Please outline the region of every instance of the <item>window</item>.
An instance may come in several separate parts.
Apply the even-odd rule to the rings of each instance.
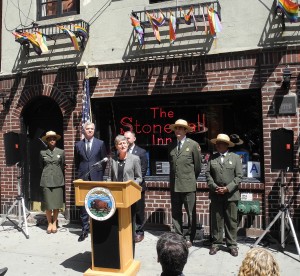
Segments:
[[[244,143],[230,149],[238,153],[243,158],[244,175],[247,175],[246,167],[248,161],[262,161],[261,142],[262,129],[261,122],[261,100],[259,91],[252,91],[246,92],[242,91],[238,93],[207,93],[176,95],[163,95],[147,97],[147,99],[140,97],[130,97],[95,100],[92,110],[99,110],[95,112],[97,124],[96,128],[99,132],[99,136],[107,145],[112,150],[114,150],[114,139],[116,135],[132,128],[136,134],[137,140],[137,144],[147,150],[149,155],[150,175],[158,175],[162,174],[160,170],[168,160],[167,144],[176,139],[173,132],[169,130],[169,124],[173,124],[177,119],[181,118],[187,120],[194,131],[187,136],[196,141],[200,144],[202,150],[203,158],[205,158],[215,150],[209,140],[216,137],[218,133],[234,134],[238,135]],[[113,137],[108,137],[110,132]]]
[[[38,20],[68,16],[79,13],[79,9],[80,3],[78,0],[37,0],[38,6]]]

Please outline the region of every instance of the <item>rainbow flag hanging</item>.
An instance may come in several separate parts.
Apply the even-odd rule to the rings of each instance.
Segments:
[[[39,45],[42,52],[43,53],[47,53],[49,52],[47,44],[45,35],[42,33],[38,31],[36,31],[36,39]]]
[[[197,31],[198,29],[196,24],[196,20],[194,14],[194,10],[193,6],[191,6],[188,13],[187,14],[183,14],[183,16],[184,20],[187,25],[190,25],[193,19],[194,26],[194,30]],[[180,8],[180,12],[181,14],[183,13],[182,8]]]
[[[37,40],[37,36],[35,34],[27,32],[22,32],[24,33],[20,33],[28,39],[32,46],[35,52],[39,55],[41,55],[42,51],[40,46]]]
[[[169,32],[170,40],[170,44],[173,44],[175,42],[176,38],[176,17],[172,14],[174,13],[170,12],[169,23]]]
[[[88,38],[88,33],[86,29],[78,25],[74,25],[75,32],[78,32],[76,33],[84,39],[85,42]]]
[[[20,33],[16,32],[12,32],[12,33],[15,37],[15,41],[21,44],[22,45],[29,43],[29,42],[28,38],[24,36]]]
[[[80,50],[78,42],[76,36],[73,32],[66,28],[62,26],[57,25],[57,27],[61,30],[67,35],[69,36],[73,45],[74,49],[78,51]]]
[[[221,32],[222,30],[222,26],[217,12],[212,8],[207,8],[208,12],[208,20],[210,28],[210,33],[215,39],[217,31],[218,32]]]
[[[156,18],[154,15],[150,15],[152,18],[152,22],[155,26],[160,27],[164,25],[166,21],[166,18],[162,12],[161,10],[159,13],[159,17]]]
[[[158,28],[158,26],[153,23],[153,17],[154,16],[150,15],[147,11],[146,14],[152,27],[154,35],[159,44],[161,43],[161,39],[160,34]]]
[[[298,13],[299,7],[298,3],[293,2],[290,0],[278,0],[277,3],[277,8],[279,8],[286,16],[288,18],[290,22],[297,22],[298,20]]]
[[[130,16],[132,27],[133,25],[136,34],[138,38],[139,44],[142,45],[144,44],[144,35],[145,33],[143,28],[140,23],[140,20],[133,16]]]

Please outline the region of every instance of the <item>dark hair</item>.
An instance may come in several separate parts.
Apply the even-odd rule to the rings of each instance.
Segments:
[[[172,232],[168,232],[161,235],[157,243],[156,247],[157,251],[158,259],[162,267],[163,272],[169,275],[177,275],[181,274],[187,261],[188,255],[188,248],[185,240],[181,235]]]

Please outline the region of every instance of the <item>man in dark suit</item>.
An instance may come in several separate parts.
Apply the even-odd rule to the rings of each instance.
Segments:
[[[81,179],[93,181],[103,181],[103,177],[106,165],[106,163],[92,168],[92,165],[106,157],[106,148],[104,142],[94,137],[95,127],[93,123],[87,121],[83,127],[84,139],[80,141],[75,144],[75,163],[76,169],[78,173],[78,178]],[[80,215],[82,223],[82,233],[77,241],[82,241],[88,236],[89,228],[89,216],[84,206],[79,208],[81,213]]]
[[[170,125],[170,129],[174,131],[176,138],[169,146],[170,177],[170,182],[172,215],[172,219],[175,232],[185,237],[188,248],[191,247],[196,234],[196,193],[197,179],[201,170],[201,149],[198,143],[191,139],[186,137],[187,133],[192,131],[192,129],[185,120],[179,119],[174,124]],[[184,205],[188,218],[188,229],[185,235],[183,234],[182,209],[183,204]]]
[[[238,200],[240,199],[240,195],[238,187],[243,175],[241,159],[238,155],[232,152],[228,152],[228,147],[234,147],[235,144],[231,142],[229,136],[225,134],[219,134],[216,138],[211,140],[212,143],[216,145],[217,153],[213,154],[208,163],[206,175],[211,203],[211,226],[212,246],[209,252],[210,255],[215,255],[223,243],[223,229],[225,228],[226,245],[230,250],[230,254],[235,257],[238,256],[237,241],[237,210]]]
[[[135,133],[131,131],[128,131],[124,133],[125,138],[126,137],[129,144],[128,149],[129,152],[135,155],[139,156],[141,165],[142,177],[143,179],[141,184],[142,190],[141,194],[141,198],[136,204],[136,229],[135,242],[141,242],[144,238],[144,229],[143,229],[145,217],[144,213],[145,211],[145,193],[146,187],[145,180],[144,178],[147,172],[148,165],[147,154],[146,156],[146,151],[135,144],[136,139],[135,134]]]

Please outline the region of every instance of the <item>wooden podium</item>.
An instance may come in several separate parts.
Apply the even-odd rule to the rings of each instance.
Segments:
[[[100,221],[90,218],[92,257],[92,267],[83,274],[85,276],[104,276],[113,275],[118,276],[125,275],[135,276],[139,270],[140,266],[140,261],[133,260],[133,242],[132,233],[131,210],[131,205],[133,204],[141,198],[141,187],[133,181],[122,182],[84,181],[80,179],[74,181],[76,206],[85,206],[85,197],[90,190],[97,187],[101,187],[109,189],[114,198],[116,205],[116,211],[113,216],[106,220]]]

